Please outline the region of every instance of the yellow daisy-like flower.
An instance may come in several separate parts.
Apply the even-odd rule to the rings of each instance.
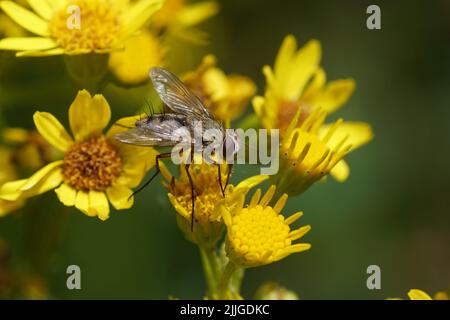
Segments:
[[[252,80],[244,76],[233,74],[227,75],[220,69],[216,67],[217,61],[213,55],[208,55],[203,58],[201,65],[194,71],[187,74],[183,79],[187,86],[191,88],[195,94],[201,98],[207,108],[211,110],[216,118],[225,122],[231,121],[238,117],[243,113],[251,98],[256,93],[256,87]]]
[[[218,4],[214,1],[203,1],[190,4],[183,0],[166,0],[160,10],[156,13],[151,22],[151,26],[156,29],[166,31],[167,33],[194,43],[205,43],[206,35],[194,27],[209,18],[213,16],[218,12],[219,8]]]
[[[84,213],[89,216],[96,216],[105,221],[110,213],[109,202],[118,210],[130,208],[133,204],[132,191],[140,182],[148,169],[152,166],[156,153],[153,149],[124,145],[114,141],[113,135],[124,129],[114,125],[105,135],[101,132],[108,125],[111,115],[110,107],[102,95],[91,96],[86,90],[79,92],[69,109],[69,121],[74,140],[67,132],[58,120],[51,113],[41,112],[36,112],[33,118],[38,132],[52,145],[64,154],[63,159],[51,163],[36,172],[29,178],[5,183],[0,189],[0,199],[14,201],[37,195],[54,189],[60,201],[67,206],[74,206]]]
[[[109,69],[115,79],[119,84],[127,86],[135,86],[143,84],[149,80],[149,71],[152,67],[159,66],[164,66],[164,58],[167,50],[163,45],[160,39],[152,32],[148,30],[144,30],[125,41],[125,50],[112,52],[109,59]]]
[[[297,52],[297,44],[294,36],[288,35],[284,40],[276,58],[273,70],[270,66],[263,66],[263,72],[266,78],[266,88],[264,97],[258,96],[253,99],[253,104],[255,112],[258,116],[262,125],[268,129],[279,128],[283,134],[300,107],[303,115],[300,123],[317,108],[321,108],[329,113],[334,112],[346,102],[352,94],[355,88],[355,83],[353,79],[342,79],[333,81],[327,84],[325,71],[320,67],[321,51],[320,43],[315,40],[311,40]]]
[[[204,162],[190,165],[189,171],[192,178],[195,192],[194,215],[194,228],[192,232],[191,228],[192,210],[191,186],[183,164],[180,168],[180,177],[176,180],[162,163],[160,164],[161,172],[165,179],[164,185],[169,191],[168,196],[170,201],[177,213],[176,217],[178,225],[188,240],[196,244],[206,247],[213,247],[222,236],[224,227],[221,215],[217,208],[220,205],[233,206],[235,203],[235,194],[244,192],[249,189],[267,179],[267,176],[254,176],[243,181],[235,187],[229,185],[225,191],[225,200],[220,188],[217,165],[208,164]],[[225,163],[221,165],[222,182],[224,187],[227,175],[227,167]]]
[[[0,186],[7,181],[11,181],[17,177],[15,166],[13,164],[13,156],[12,152],[8,149],[0,146]],[[18,209],[24,204],[24,201],[20,199],[11,201],[0,199],[0,217],[4,216],[9,213]]]
[[[341,118],[332,124],[322,125],[326,117],[326,112],[322,110],[316,110],[301,124],[299,128],[295,128],[296,120],[301,116],[298,112],[290,127],[283,138],[280,145],[280,168],[276,175],[271,176],[272,183],[277,185],[280,190],[290,195],[297,195],[302,193],[316,181],[323,178],[330,172],[338,181],[343,181],[348,175],[349,170],[343,158],[351,151],[370,141],[373,135],[370,126],[365,123],[353,123],[343,122]]]
[[[12,1],[0,1],[0,8],[18,24],[36,36],[32,37],[11,37],[0,40],[0,49],[17,51],[17,56],[40,56],[66,54],[70,55],[92,53],[103,53],[122,48],[125,40],[137,32],[162,5],[163,0],[141,0],[131,4],[129,0],[123,0],[117,1],[107,0],[27,0],[34,12],[28,10]]]
[[[304,251],[310,249],[311,245],[307,243],[303,243],[293,244],[294,241],[304,236],[311,228],[309,225],[301,227],[295,230],[291,230],[290,225],[302,216],[303,212],[297,212],[288,218],[284,218],[281,212],[287,201],[288,197],[285,193],[278,199],[274,206],[269,205],[275,193],[276,188],[273,184],[261,198],[261,191],[259,188],[253,196],[248,206],[244,206],[245,195],[241,195],[239,204],[230,210],[223,210],[223,218],[227,228],[226,250],[230,261],[238,266],[245,267],[252,267],[265,265],[282,259],[294,253]]]

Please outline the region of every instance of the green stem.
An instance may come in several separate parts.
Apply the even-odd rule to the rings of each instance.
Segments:
[[[238,268],[234,262],[230,261],[229,261],[225,267],[218,285],[217,288],[217,293],[221,296],[225,295],[225,293],[229,290],[230,284],[231,281],[234,274],[238,269]]]
[[[216,289],[218,281],[218,275],[219,273],[217,261],[217,257],[215,253],[213,248],[206,248],[199,245],[200,254],[203,267],[208,288],[208,294],[211,295]]]

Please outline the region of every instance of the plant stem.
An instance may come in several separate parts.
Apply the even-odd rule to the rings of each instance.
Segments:
[[[224,269],[218,285],[217,288],[217,292],[220,296],[224,296],[229,290],[231,280],[234,274],[238,269],[238,267],[231,261],[229,261],[225,267]]]
[[[199,246],[200,254],[203,267],[208,288],[208,294],[211,295],[216,289],[218,281],[218,273],[219,273],[216,254],[213,248],[206,248],[202,246]]]

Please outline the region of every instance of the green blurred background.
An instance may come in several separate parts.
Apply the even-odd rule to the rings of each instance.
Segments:
[[[301,224],[312,224],[313,230],[304,238],[313,245],[312,249],[268,266],[248,270],[243,285],[243,296],[250,298],[260,283],[268,280],[276,281],[295,291],[304,299],[379,299],[405,295],[410,288],[419,288],[430,293],[449,288],[450,282],[450,89],[450,1],[288,1],[229,0],[220,2],[221,12],[200,27],[210,34],[211,45],[204,47],[182,47],[180,66],[199,63],[202,55],[210,52],[217,55],[221,67],[228,73],[237,72],[251,77],[258,83],[258,93],[263,93],[264,81],[261,71],[263,64],[272,64],[284,36],[292,32],[302,44],[313,38],[320,40],[323,48],[322,63],[330,80],[352,76],[357,81],[357,90],[345,107],[331,118],[366,121],[374,126],[375,140],[348,156],[352,173],[344,185],[331,180],[316,184],[302,196],[289,201],[285,213],[305,210]],[[56,253],[46,265],[35,262],[49,278],[50,291],[56,298],[69,299],[115,298],[134,299],[165,299],[170,295],[181,298],[201,298],[205,287],[197,248],[185,240],[176,227],[174,213],[161,186],[155,182],[136,199],[133,209],[123,212],[114,212],[106,223],[87,217],[75,210],[63,208],[53,193],[31,200],[19,213],[0,219],[0,236],[10,244],[13,267],[21,264],[17,257],[23,253],[31,257],[56,246]],[[78,90],[65,75],[64,66],[60,58],[19,59],[3,57],[0,74],[1,125],[33,128],[32,115],[35,110],[50,111],[67,124],[67,109]],[[133,113],[142,105],[144,89],[127,90],[109,86],[104,93],[113,108],[115,118]],[[71,264],[80,265],[82,272],[82,291],[66,289],[66,267]],[[366,7],[371,4],[379,4],[382,14],[382,30],[367,30],[366,25]],[[366,286],[366,268],[374,263],[382,270],[382,289],[369,291]],[[40,233],[39,225],[44,221],[63,221],[63,228],[56,245],[48,233]],[[236,169],[235,181],[256,172],[255,168],[241,166]],[[22,237],[30,226],[36,232],[32,241]]]

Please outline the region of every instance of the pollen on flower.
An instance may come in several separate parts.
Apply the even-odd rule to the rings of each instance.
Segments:
[[[118,152],[104,136],[94,137],[75,143],[64,155],[63,175],[64,181],[76,190],[89,190],[104,191],[118,178],[122,170],[122,160]]]
[[[49,24],[49,31],[59,46],[68,51],[86,50],[91,51],[102,50],[110,48],[117,39],[119,31],[119,20],[117,14],[111,8],[109,1],[95,0],[91,1],[85,0],[74,0],[66,2],[68,4],[55,14]],[[67,13],[67,5],[75,5],[79,8],[80,18],[80,28],[68,28],[68,20],[71,16]]]
[[[277,255],[283,249],[291,245],[291,241],[288,237],[290,231],[289,226],[285,224],[283,216],[278,214],[270,207],[264,208],[260,205],[254,207],[242,209],[239,215],[233,217],[230,238],[230,243],[237,254],[244,256],[246,255],[254,262],[262,261],[268,258],[267,255]]]
[[[288,196],[285,194],[279,198],[274,206],[269,205],[276,188],[273,184],[262,198],[261,195],[261,189],[256,191],[247,207],[238,208],[224,215],[224,219],[228,229],[227,238],[227,254],[236,264],[248,267],[268,264],[279,260],[293,253],[310,249],[310,244],[305,243],[293,244],[292,242],[300,238],[310,230],[310,226],[308,225],[295,230],[291,230],[290,225],[303,215],[299,212],[285,219],[280,212],[286,203]]]

